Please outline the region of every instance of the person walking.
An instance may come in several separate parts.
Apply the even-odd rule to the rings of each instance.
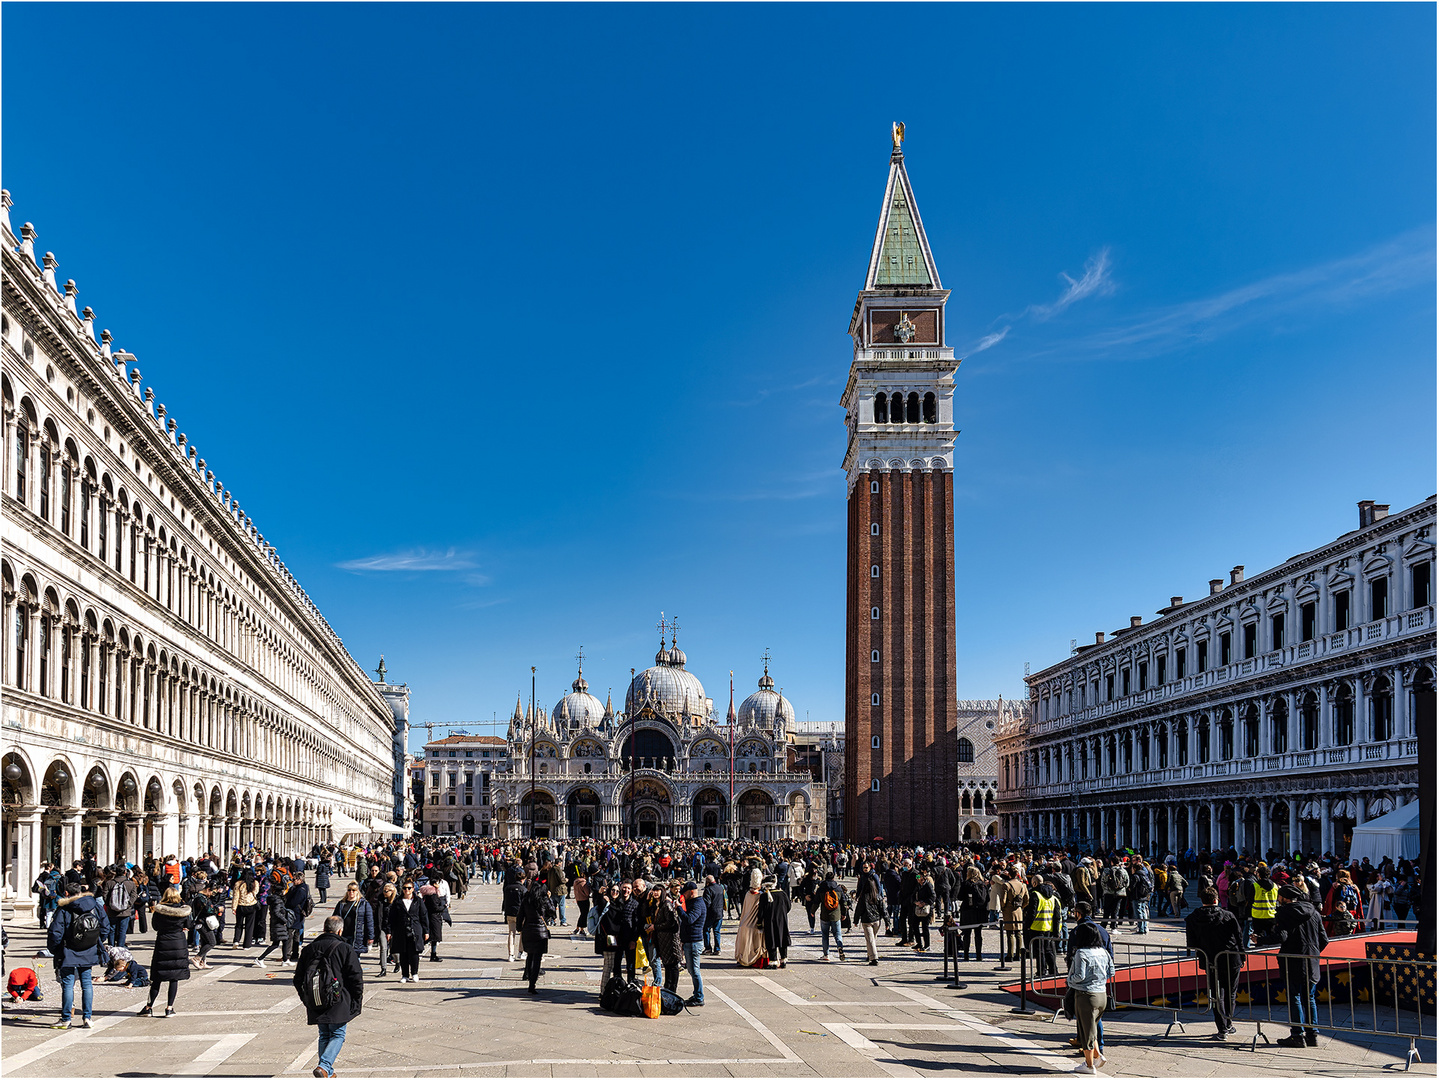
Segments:
[[[327,854],[320,861],[315,873],[315,887],[319,894],[319,901],[322,906],[327,903],[327,892],[331,885],[332,869],[330,858]]]
[[[100,962],[99,945],[109,937],[110,927],[105,908],[91,893],[91,884],[82,880],[71,887],[76,891],[59,901],[47,932],[47,943],[62,990],[61,1008],[59,1022],[51,1026],[57,1030],[69,1029],[73,1013],[75,983],[81,984],[82,1027],[91,1028],[93,1004],[92,968]]]
[[[506,921],[507,933],[507,953],[509,962],[515,962],[518,957],[521,947],[518,918],[520,905],[525,891],[522,876],[518,868],[514,867],[506,870],[502,893],[502,914]]]
[[[391,905],[389,919],[392,951],[399,959],[401,982],[420,982],[418,971],[419,957],[425,943],[427,922],[424,903],[416,897],[413,881],[406,880],[402,885],[399,896]]]
[[[175,1016],[175,1004],[179,982],[190,978],[188,940],[193,921],[192,906],[184,902],[178,887],[171,885],[165,889],[160,902],[152,910],[152,921],[156,935],[149,973],[150,985],[147,1004],[139,1011],[139,1016],[152,1016],[161,983],[168,984],[164,1017]]]
[[[866,861],[862,863],[856,886],[854,918],[859,921],[864,935],[868,966],[878,966],[878,941],[886,912],[881,886],[870,862]]]
[[[1077,1026],[1077,1042],[1084,1055],[1085,1065],[1094,1070],[1107,1063],[1099,1044],[1099,1020],[1107,1005],[1107,983],[1115,975],[1114,959],[1094,935],[1083,936],[1075,950],[1067,978],[1067,986],[1075,992],[1075,1011]]]
[[[272,952],[278,949],[282,968],[290,966],[289,955],[291,932],[290,925],[291,913],[285,902],[285,887],[283,883],[272,881],[269,886],[267,908],[270,927],[270,943],[253,963],[254,967],[265,968],[265,958]]]
[[[342,936],[346,920],[336,914],[325,919],[323,933],[301,951],[292,982],[307,1010],[307,1024],[317,1026],[319,1061],[312,1073],[316,1077],[333,1078],[335,1060],[345,1040],[347,1024],[361,1014],[363,994],[363,973],[357,953]]]
[[[450,917],[448,909],[449,891],[448,885],[441,876],[429,880],[419,891],[420,897],[424,905],[430,951],[430,962],[442,962],[442,958],[438,955],[438,946],[442,941],[444,924]]]
[[[1186,947],[1195,951],[1206,973],[1209,997],[1213,1010],[1217,1031],[1214,1038],[1222,1040],[1236,1031],[1233,1020],[1237,984],[1245,950],[1241,926],[1235,915],[1219,906],[1219,895],[1216,889],[1208,888],[1200,892],[1201,905],[1185,918]]]
[[[232,903],[234,915],[234,928],[233,946],[247,950],[253,946],[255,935],[255,917],[259,907],[258,899],[259,889],[253,869],[246,868],[242,872],[233,889]]]
[[[376,929],[373,909],[360,893],[359,883],[352,881],[347,883],[345,895],[336,905],[332,915],[341,917],[344,923],[340,936],[358,954],[363,953],[376,939]]]
[[[835,870],[826,871],[826,876],[818,894],[818,908],[822,937],[822,959],[829,960],[829,940],[833,936],[839,961],[846,961],[842,936],[842,923],[849,918],[849,898],[846,889],[838,882]]]
[[[524,978],[528,983],[528,993],[538,994],[536,985],[540,974],[542,960],[547,950],[550,935],[548,923],[555,917],[555,906],[551,899],[548,887],[541,880],[536,880],[526,892],[521,902],[518,919],[525,956]]]
[[[291,926],[289,959],[292,963],[297,961],[303,944],[305,930],[304,921],[314,910],[313,898],[309,887],[305,880],[303,871],[297,871],[285,898],[285,906],[289,909]]]
[[[376,893],[377,899],[370,902],[375,924],[375,938],[379,963],[378,978],[384,978],[388,973],[391,960],[391,939],[389,917],[392,905],[399,894],[392,883],[385,882]]]
[[[575,927],[574,937],[586,938],[591,902],[588,878],[581,872],[576,877],[573,883],[572,889],[578,912]]]

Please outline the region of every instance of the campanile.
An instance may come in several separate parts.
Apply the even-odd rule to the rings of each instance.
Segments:
[[[953,389],[957,360],[945,341],[945,306],[950,292],[942,288],[904,163],[902,124],[895,124],[887,184],[867,271],[849,325],[854,355],[842,400],[849,437],[844,462],[848,486],[846,685],[846,830],[849,840],[883,839],[904,844],[953,844],[958,838],[954,508],[953,503]]]

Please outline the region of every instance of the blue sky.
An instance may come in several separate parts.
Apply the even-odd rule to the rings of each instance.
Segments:
[[[754,686],[763,649],[802,718],[843,721],[844,492],[841,392],[851,355],[846,323],[865,269],[885,180],[891,120],[908,123],[907,164],[945,287],[958,369],[956,494],[960,689],[968,697],[1021,694],[1024,663],[1040,668],[1068,654],[1070,640],[1114,629],[1242,563],[1255,572],[1354,527],[1359,498],[1409,506],[1435,491],[1435,10],[1431,5],[891,6],[10,5],[3,10],[4,185],[79,290],[362,662],[411,684],[414,720],[473,725],[510,711],[534,664],[547,706],[568,687],[578,646],[599,696],[651,662],[660,611],[679,615],[690,665],[722,707],[731,668],[741,695]]]

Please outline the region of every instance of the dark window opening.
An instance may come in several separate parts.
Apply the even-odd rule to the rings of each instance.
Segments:
[[[1316,603],[1312,601],[1303,604],[1300,609],[1301,619],[1301,641],[1307,642],[1313,640],[1316,630]]]
[[[1347,589],[1334,594],[1334,632],[1346,631],[1350,626],[1350,612],[1351,608],[1350,593]]]
[[[1208,667],[1208,640],[1202,640],[1197,643],[1197,669],[1200,673],[1206,671]]]
[[[1432,583],[1432,562],[1425,561],[1411,566],[1411,583],[1412,607],[1418,608],[1429,605],[1433,602]]]
[[[974,747],[972,742],[966,738],[961,737],[958,741],[958,761],[961,763],[972,764],[974,761]]]
[[[907,423],[914,423],[916,424],[920,422],[920,406],[919,395],[915,392],[911,392],[906,399],[905,416],[904,418]]]
[[[904,400],[902,395],[898,393],[894,393],[891,397],[890,408],[890,422],[896,424],[903,423]]]
[[[1271,651],[1282,649],[1285,643],[1285,614],[1281,612],[1271,616]]]
[[[1156,670],[1155,681],[1156,685],[1164,685],[1166,678],[1166,666],[1167,656],[1161,655],[1156,658]]]
[[[937,401],[934,393],[925,393],[923,401],[923,422],[931,424],[937,423]]]
[[[1121,671],[1121,678],[1122,696],[1128,696],[1132,690],[1130,690],[1131,678],[1130,669],[1126,668]]]
[[[888,399],[886,394],[882,393],[878,393],[875,398],[874,405],[874,423],[888,423]]]
[[[1259,754],[1260,726],[1258,711],[1251,707],[1245,718],[1244,737],[1244,753],[1246,757],[1254,757]]]
[[[1148,689],[1148,666],[1147,662],[1140,662],[1138,665],[1138,690],[1142,692]]]
[[[1371,610],[1371,621],[1381,619],[1388,615],[1388,577],[1379,577],[1370,582]]]
[[[1255,656],[1257,649],[1257,624],[1246,624],[1243,628],[1243,655],[1245,659],[1251,659]]]
[[[1106,676],[1106,700],[1113,700],[1114,696],[1115,684],[1114,675],[1111,673]]]
[[[1228,666],[1232,661],[1232,637],[1231,633],[1226,631],[1220,635],[1220,658],[1219,662],[1221,666]]]
[[[1181,680],[1186,676],[1186,649],[1183,647],[1176,649],[1175,658],[1175,678]]]

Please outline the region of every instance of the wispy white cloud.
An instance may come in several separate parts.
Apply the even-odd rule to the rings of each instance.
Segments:
[[[1031,305],[1024,313],[1039,321],[1046,321],[1059,314],[1075,303],[1091,296],[1112,294],[1115,287],[1110,271],[1109,248],[1103,248],[1088,260],[1079,279],[1075,279],[1066,272],[1061,272],[1059,276],[1065,281],[1066,287],[1059,298],[1052,303],[1044,305]]]
[[[986,350],[1003,341],[1010,331],[1012,326],[1007,325],[997,332],[989,334],[982,338],[967,352],[969,356]]]
[[[1275,321],[1301,313],[1346,308],[1373,298],[1422,285],[1432,286],[1435,279],[1435,236],[1433,227],[1408,232],[1363,252],[1294,272],[1279,274],[1211,296],[1147,311],[1124,322],[1060,343],[1047,346],[1037,355],[1063,352],[1078,358],[1145,359],[1208,340],[1258,322]]]
[[[435,551],[420,549],[377,555],[351,560],[337,564],[339,568],[353,572],[399,572],[468,571],[477,569],[473,554],[450,548],[444,551]],[[468,580],[479,575],[466,575]],[[480,581],[471,583],[484,583],[482,576]]]

